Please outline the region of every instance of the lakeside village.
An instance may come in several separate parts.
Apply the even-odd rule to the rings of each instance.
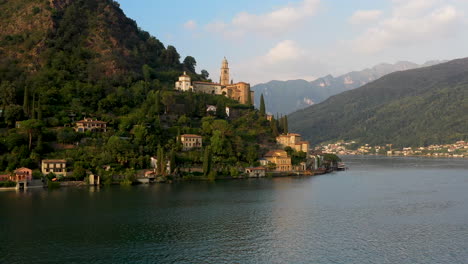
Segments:
[[[0,174],[0,187],[12,189],[23,189],[37,187],[81,186],[88,185],[114,184],[129,185],[141,183],[170,182],[189,180],[207,180],[268,177],[323,174],[341,168],[340,159],[335,155],[311,150],[309,142],[303,140],[300,134],[288,132],[287,117],[276,118],[265,113],[265,107],[262,94],[260,110],[253,110],[254,92],[250,91],[250,85],[244,82],[236,83],[230,80],[228,63],[225,58],[222,63],[220,82],[192,82],[190,76],[184,73],[175,84],[175,93],[184,94],[216,95],[231,99],[238,104],[230,107],[222,104],[203,106],[204,112],[200,128],[187,127],[188,121],[186,116],[168,115],[169,105],[165,103],[165,113],[161,116],[167,119],[175,119],[178,124],[187,125],[182,131],[199,133],[180,133],[180,127],[175,137],[169,140],[166,148],[160,146],[152,150],[153,155],[142,155],[133,157],[136,165],[132,167],[125,152],[131,147],[128,143],[130,137],[118,136],[110,136],[107,143],[109,153],[116,152],[116,162],[100,165],[98,169],[89,169],[95,161],[89,162],[68,157],[69,152],[81,148],[84,152],[96,149],[95,145],[90,146],[88,142],[97,141],[107,133],[113,133],[113,127],[109,126],[109,122],[88,117],[76,122],[67,131],[74,134],[80,141],[69,144],[52,143],[60,150],[53,153],[53,158],[41,159],[37,168],[22,167]],[[132,136],[140,138],[138,148],[142,149],[145,139],[152,136],[140,131],[141,127],[135,125]],[[235,153],[234,144],[247,146],[245,152],[247,162],[241,162],[241,153]],[[253,125],[252,120],[259,120],[260,126],[265,132],[256,134],[248,128]],[[234,135],[240,131],[245,134],[245,138],[254,138],[259,144],[253,145],[249,142],[240,142],[242,138]],[[29,125],[26,121],[16,121],[16,129],[21,132]],[[26,129],[29,136],[29,149],[31,149],[33,129]],[[127,165],[132,168],[122,169],[123,165]],[[54,128],[61,131],[68,128]],[[235,130],[234,125],[237,121],[238,125]],[[233,137],[232,142],[227,139]]]
[[[375,155],[398,156],[409,156],[432,157],[462,158],[468,158],[468,142],[462,141],[458,141],[452,144],[430,145],[426,147],[411,147],[395,148],[390,144],[383,146],[371,146],[368,144],[361,145],[354,141],[345,142],[345,140],[331,144],[327,144],[315,147],[315,150],[330,154],[341,155]]]

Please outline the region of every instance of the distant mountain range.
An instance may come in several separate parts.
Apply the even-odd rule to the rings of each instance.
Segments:
[[[453,142],[457,140],[468,140],[468,57],[428,67],[392,73],[359,88],[341,93],[332,97],[321,103],[295,112],[288,116],[290,130],[301,134],[308,140],[315,144],[328,141],[345,140],[354,140],[375,145],[382,144],[394,144],[394,146],[418,146]]]
[[[360,71],[355,71],[336,77],[329,75],[310,82],[303,80],[273,81],[263,84],[259,84],[252,87],[256,94],[255,103],[258,107],[260,99],[260,94],[264,95],[267,111],[274,114],[279,113],[284,114],[288,114],[298,110],[323,101],[333,95],[349,90],[357,88],[392,72],[400,71],[435,65],[443,61],[430,61],[420,65],[411,62],[403,61],[393,64],[383,63],[371,68]]]

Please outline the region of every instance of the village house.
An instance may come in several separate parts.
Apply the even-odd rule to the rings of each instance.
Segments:
[[[3,175],[0,175],[0,181],[9,181],[11,176],[7,174]]]
[[[227,60],[225,57],[222,62],[220,79],[220,83],[202,82],[191,82],[191,77],[184,72],[184,74],[180,76],[178,81],[175,84],[175,89],[179,91],[190,91],[209,94],[223,95],[227,97],[235,100],[242,104],[249,104],[249,98],[251,103],[255,102],[254,101],[254,91],[250,91],[250,84],[243,82],[234,83],[230,78],[230,71]]]
[[[300,134],[290,133],[286,134],[280,135],[276,138],[278,145],[279,145],[284,148],[286,147],[290,147],[295,150],[297,151],[301,151],[307,153],[309,152],[309,142],[305,141],[303,141]]]
[[[183,151],[187,151],[192,149],[195,148],[201,148],[202,146],[202,137],[199,135],[187,134],[183,134],[185,135],[181,135],[181,142],[183,146]]]
[[[268,163],[272,163],[276,164],[276,168],[275,171],[280,172],[288,172],[292,170],[292,166],[291,159],[288,155],[286,151],[282,150],[274,150],[267,152],[264,157],[268,162]]]
[[[56,174],[57,176],[61,176],[66,177],[67,175],[67,164],[66,160],[62,160],[58,159],[59,160],[42,160],[41,168],[41,172],[45,175],[52,173]]]
[[[76,122],[75,132],[84,132],[88,131],[97,132],[106,132],[107,130],[107,122],[102,121],[98,121],[97,119],[88,118],[84,118],[86,119]]]
[[[16,182],[31,181],[32,179],[32,170],[28,168],[23,168],[25,167],[17,169],[14,171],[14,175],[12,179],[12,180]]]

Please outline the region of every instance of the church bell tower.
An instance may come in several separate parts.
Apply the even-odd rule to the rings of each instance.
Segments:
[[[223,86],[229,85],[230,81],[230,79],[228,63],[227,58],[226,60],[225,56],[222,62],[221,72],[220,83]]]

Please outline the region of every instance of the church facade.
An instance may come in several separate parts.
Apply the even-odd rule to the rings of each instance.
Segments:
[[[220,79],[220,83],[200,82],[191,82],[191,78],[184,71],[184,73],[175,84],[176,90],[183,91],[189,91],[220,95],[224,95],[229,98],[236,100],[242,104],[249,104],[249,96],[250,98],[250,103],[253,104],[254,100],[254,92],[250,90],[250,84],[244,82],[234,83],[230,78],[230,71],[227,59],[225,57],[222,62]]]

